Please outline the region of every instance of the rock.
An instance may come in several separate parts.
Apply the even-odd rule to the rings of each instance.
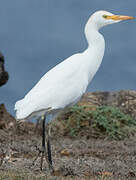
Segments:
[[[8,72],[5,71],[4,64],[4,57],[0,52],[0,86],[4,85],[8,80],[9,78]]]
[[[130,90],[122,90],[118,92],[89,92],[85,94],[79,103],[79,105],[82,105],[89,106],[89,108],[94,108],[95,110],[95,107],[104,105],[113,106],[120,108],[121,110],[127,114],[130,114],[131,116],[136,117],[136,91]]]
[[[6,109],[4,104],[0,104],[0,129],[10,129],[10,128],[14,129],[16,121],[14,117],[9,114]]]

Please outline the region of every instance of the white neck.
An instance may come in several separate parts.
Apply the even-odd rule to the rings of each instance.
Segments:
[[[84,62],[88,73],[88,81],[90,82],[93,77],[97,71],[101,63],[104,53],[105,48],[105,44],[104,37],[100,34],[98,30],[100,29],[94,24],[90,22],[89,22],[86,24],[85,31],[86,38],[88,42],[88,47],[84,52],[85,57],[87,57],[86,62]]]
[[[88,46],[100,45],[100,44],[104,46],[105,46],[104,38],[99,32],[99,27],[94,24],[94,23],[89,21],[86,25],[85,30],[85,34],[88,44]]]

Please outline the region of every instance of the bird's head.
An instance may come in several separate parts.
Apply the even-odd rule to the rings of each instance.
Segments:
[[[117,23],[124,20],[128,20],[135,19],[135,18],[131,16],[117,15],[111,13],[106,11],[95,11],[97,12],[93,13],[89,20],[90,22],[91,20],[91,23],[95,24],[98,29],[100,29],[100,28],[109,24]]]

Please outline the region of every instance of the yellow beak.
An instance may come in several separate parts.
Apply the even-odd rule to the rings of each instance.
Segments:
[[[117,15],[113,15],[111,16],[107,16],[106,19],[119,20],[127,20],[136,19],[136,18],[131,16]]]

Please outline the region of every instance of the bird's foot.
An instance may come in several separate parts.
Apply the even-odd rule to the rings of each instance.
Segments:
[[[49,169],[51,172],[52,174],[54,172],[54,168],[52,164],[52,160],[50,156],[49,157],[49,152],[47,155],[46,149],[43,149],[41,159],[41,167],[40,165],[42,171],[43,160],[45,156],[46,161],[48,164]]]
[[[35,146],[36,150],[37,152],[38,150],[38,153],[35,159],[33,160],[32,164],[34,167],[36,160],[37,162],[38,157],[40,157],[40,155],[42,152],[42,151],[39,147]]]
[[[43,161],[45,156],[46,161],[48,164],[49,169],[51,172],[52,174],[54,172],[54,168],[52,164],[52,161],[48,156],[45,148],[40,149],[40,148],[36,146],[36,151],[37,149],[38,153],[36,157],[33,161],[32,165],[34,166],[36,161],[37,161],[38,157],[40,157],[41,154],[40,168],[41,172],[43,169]]]

